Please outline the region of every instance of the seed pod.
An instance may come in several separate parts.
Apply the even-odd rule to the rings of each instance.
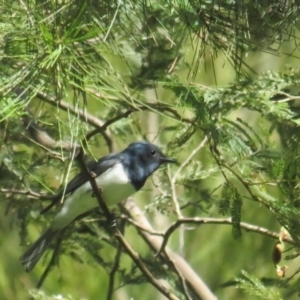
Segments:
[[[276,265],[280,262],[282,257],[282,253],[284,250],[284,244],[282,242],[278,241],[275,245],[273,249],[272,258],[274,264]]]

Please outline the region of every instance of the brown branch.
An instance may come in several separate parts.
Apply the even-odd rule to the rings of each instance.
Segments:
[[[228,166],[226,164],[222,163],[221,166],[225,167],[228,170],[239,180],[248,192],[253,200],[255,201],[263,204],[269,208],[270,206],[259,199],[259,197],[254,194],[251,189],[248,185],[244,180],[241,175],[238,174],[238,173]]]
[[[135,106],[137,107],[132,107],[125,111],[125,112],[121,113],[105,122],[100,128],[97,128],[88,133],[85,138],[88,140],[96,134],[101,132],[105,130],[111,125],[116,122],[122,119],[126,118],[130,115],[135,112],[142,111],[147,111],[147,110],[151,111],[156,110],[161,112],[162,111],[166,111],[171,112],[173,116],[177,119],[187,123],[194,124],[194,121],[186,118],[183,118],[177,111],[173,109],[169,106],[155,103],[144,103],[146,104]]]
[[[31,190],[23,190],[9,189],[1,188],[0,191],[1,193],[12,194],[18,194],[27,195],[32,197],[36,199],[42,199],[42,200],[46,199],[48,200],[49,198],[50,197],[45,194],[38,193]]]
[[[47,148],[57,149],[58,148],[62,148],[70,151],[74,146],[70,143],[65,141],[59,140],[54,140],[44,129],[39,126],[38,125],[36,120],[31,116],[24,116],[23,119],[23,124],[25,128],[30,136],[38,145],[42,145],[42,147]],[[79,145],[75,145],[75,147],[79,148]]]
[[[43,92],[39,91],[37,94],[37,97],[52,105],[57,106],[61,109],[65,111],[68,111],[75,115],[78,115],[81,121],[87,122],[90,125],[97,128],[101,127],[104,123],[99,119],[84,111],[80,109],[74,108],[73,106],[66,102],[62,100]]]
[[[82,110],[75,108],[68,103],[62,100],[55,97],[49,95],[43,92],[38,92],[37,96],[42,99],[46,102],[52,105],[56,105],[64,111],[68,111],[79,116],[79,118],[95,128],[95,129],[91,131],[85,136],[84,140],[88,140],[96,134],[101,133],[106,141],[111,153],[112,147],[112,143],[110,135],[106,133],[107,128],[114,123],[124,118],[126,118],[130,115],[135,112],[142,111],[153,111],[161,113],[163,111],[169,112],[174,118],[183,122],[191,124],[194,124],[194,121],[190,119],[182,117],[177,111],[170,106],[165,104],[155,103],[148,103],[140,104],[134,107],[130,107],[129,109],[122,113],[121,113],[105,122],[102,121],[88,113]],[[96,93],[95,96],[99,96]]]
[[[122,247],[121,243],[119,243],[112,268],[109,274],[109,281],[107,294],[106,298],[107,300],[111,300],[113,295],[114,286],[115,280],[115,275],[119,268],[120,260],[122,252]],[[122,220],[121,224],[119,225],[123,234],[124,234],[123,232],[125,225],[125,220]]]
[[[193,300],[189,293],[187,283],[187,281],[181,273],[179,269],[177,267],[175,262],[169,257],[168,257],[167,253],[164,254],[167,256],[169,264],[171,264],[171,266],[174,271],[177,275],[179,279],[181,286],[182,289],[185,296],[186,300]]]
[[[159,250],[156,255],[157,256],[161,254],[164,250],[167,244],[170,237],[175,230],[183,224],[194,224],[198,225],[207,224],[215,224],[228,225],[232,225],[232,221],[231,218],[199,218],[195,217],[197,218],[185,218],[179,219],[172,224],[165,233],[164,236],[162,244]],[[251,231],[277,239],[279,239],[279,234],[262,227],[243,222],[241,222],[240,227],[248,231]],[[283,238],[284,241],[294,245],[295,243],[294,239],[288,238]]]
[[[168,264],[174,263],[176,268],[181,275],[185,279],[188,286],[198,298],[196,299],[207,300],[216,300],[216,297],[210,290],[200,277],[182,257],[167,247],[166,246],[165,253],[161,253],[161,259]],[[135,204],[132,200],[128,199],[125,204],[124,208],[127,214],[129,214],[135,223],[139,224],[139,226],[144,230],[138,230],[139,233],[155,252],[158,252],[161,246],[162,240],[161,236],[157,236],[151,225],[147,219],[141,211]]]
[[[62,100],[41,91],[38,91],[37,97],[50,104],[78,116],[80,120],[96,128],[88,133],[85,138],[85,142],[98,133],[102,134],[109,148],[110,153],[113,149],[112,140],[110,134],[106,131],[109,126],[121,119],[126,118],[131,114],[138,111],[153,111],[160,114],[163,111],[170,113],[175,119],[185,123],[194,124],[194,120],[182,117],[178,112],[169,105],[157,103],[148,103],[139,104],[134,107],[130,107],[127,111],[121,113],[104,123],[104,122],[83,110],[74,107],[68,103]],[[61,148],[69,150],[73,147],[70,143],[58,140],[59,141],[54,140],[46,131],[39,127],[33,117],[24,117],[23,120],[28,132],[35,141],[47,148]],[[95,96],[99,98],[99,94],[94,92],[88,91]],[[20,94],[23,90],[19,89],[16,94]],[[74,145],[79,149],[80,145]]]
[[[130,109],[132,109],[132,112],[139,111],[144,111],[148,110],[161,114],[161,111],[167,111],[171,113],[176,120],[180,120],[183,122],[187,123],[194,124],[194,121],[187,118],[183,118],[178,112],[169,105],[165,104],[149,102],[147,101],[146,103],[140,104],[135,103],[135,106],[131,106]],[[110,100],[119,104],[119,106],[123,106],[124,108],[124,102],[123,100],[119,100],[115,97],[111,97]],[[88,89],[89,93],[93,95],[98,98],[103,98],[103,95],[100,94],[94,90]],[[127,97],[123,94],[124,98],[127,98],[128,103],[132,103],[132,100]]]
[[[88,113],[80,109],[75,108],[68,103],[62,100],[55,97],[49,95],[43,92],[38,92],[37,95],[39,98],[52,105],[56,105],[64,111],[68,111],[75,115],[78,115],[81,120],[96,128],[87,134],[83,140],[87,141],[96,134],[101,133],[103,136],[109,148],[111,153],[113,149],[111,137],[106,131],[109,126],[118,121],[124,118],[126,118],[130,115],[135,112],[142,111],[153,111],[161,114],[162,111],[169,112],[175,119],[185,123],[194,124],[194,120],[187,118],[182,117],[177,111],[170,106],[165,104],[155,103],[145,103],[134,106],[136,107],[131,107],[124,112],[104,122],[95,117]],[[98,93],[92,92],[90,91],[94,96],[99,97]],[[54,145],[64,146],[64,144],[58,142]],[[47,141],[49,140],[48,136],[45,140]],[[53,143],[50,137],[51,145]]]
[[[210,142],[210,150],[212,155],[220,169],[221,172],[223,176],[228,183],[230,182],[227,177],[223,169],[224,168],[231,172],[241,183],[247,191],[251,197],[252,200],[256,202],[260,203],[269,209],[271,209],[269,208],[275,209],[275,207],[265,201],[261,200],[257,194],[256,196],[248,184],[247,181],[244,180],[242,176],[225,163],[221,156],[219,159],[220,154],[216,146],[211,144],[211,140]]]
[[[196,277],[192,275],[190,271],[182,260],[179,267],[178,265],[179,261],[177,254],[173,253],[170,249],[166,247],[167,242],[166,241],[170,236],[181,224],[186,223],[199,225],[206,224],[233,225],[232,224],[231,218],[188,218],[176,221],[167,231],[165,235],[159,232],[153,230],[147,219],[143,217],[141,213],[136,206],[129,202],[126,206],[132,218],[128,218],[125,214],[121,217],[127,218],[127,221],[134,225],[153,249],[160,249],[156,252],[160,254],[160,258],[165,257],[178,275],[180,280],[184,280],[187,281],[188,285],[201,290],[197,292],[206,295],[207,289],[203,282],[199,281]],[[243,229],[270,237],[279,240],[280,234],[269,230],[265,228],[247,223],[241,221],[240,225]],[[282,240],[295,246],[295,242],[290,238],[284,237]],[[163,240],[164,246],[161,242],[160,236],[166,236]],[[212,299],[208,293],[207,298],[203,296],[203,299]],[[185,285],[185,282],[180,283]],[[176,258],[173,258],[175,254]]]
[[[166,297],[169,299],[178,299],[174,294],[167,289],[164,285],[160,283],[160,281],[155,278],[144,263],[142,261],[139,257],[139,256],[131,247],[127,242],[122,235],[119,234],[118,229],[115,235],[115,236],[120,243],[121,243],[128,255],[129,255],[136,265],[151,284]]]
[[[109,133],[105,132],[106,128],[101,129],[103,126],[103,121],[102,121],[98,118],[80,109],[74,107],[68,103],[62,100],[47,94],[47,93],[42,92],[38,92],[37,97],[54,106],[58,106],[62,110],[70,112],[75,115],[78,115],[80,120],[84,122],[86,122],[90,125],[98,129],[99,130],[95,133],[101,133],[107,144],[110,152],[112,152],[113,148],[111,136]]]
[[[127,222],[131,224],[139,230],[144,231],[154,236],[164,237],[164,233],[155,231],[151,229],[146,228],[141,225],[133,219],[126,215],[127,214],[123,214],[122,213],[121,218],[126,220]]]

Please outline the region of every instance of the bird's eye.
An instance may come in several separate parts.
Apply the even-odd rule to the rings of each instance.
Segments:
[[[151,155],[154,156],[156,155],[156,151],[155,150],[151,150]]]

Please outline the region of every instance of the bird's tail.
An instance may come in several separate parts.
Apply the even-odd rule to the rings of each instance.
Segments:
[[[33,269],[43,254],[50,244],[52,240],[60,230],[58,229],[49,228],[34,242],[35,243],[28,248],[23,254],[20,258],[20,262],[24,265],[26,271],[29,272]]]

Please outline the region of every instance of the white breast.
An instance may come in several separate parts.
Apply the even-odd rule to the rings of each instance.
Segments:
[[[121,163],[120,162],[96,178],[97,185],[101,190],[102,196],[107,206],[114,205],[124,200],[136,192],[135,188],[132,185]],[[60,228],[64,227],[74,220],[78,216],[89,211],[94,208],[98,207],[97,199],[93,195],[92,188],[89,181],[88,181],[76,190],[65,199],[63,207],[54,220],[52,227],[56,228]]]

